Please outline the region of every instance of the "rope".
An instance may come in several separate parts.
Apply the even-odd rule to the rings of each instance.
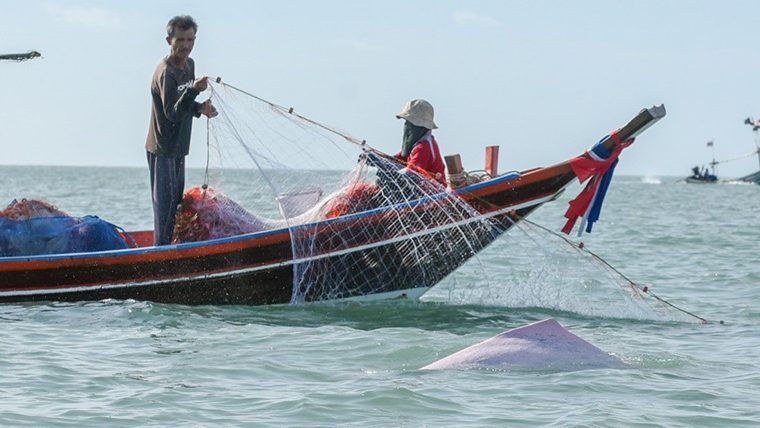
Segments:
[[[447,173],[447,180],[453,188],[453,186],[463,186],[467,185],[467,175],[465,171],[461,173]]]
[[[460,187],[476,183],[482,182],[482,181],[494,178],[487,171],[483,170],[477,170],[475,171],[464,171],[460,173],[447,173],[447,181],[453,186]]]
[[[697,319],[703,324],[711,324],[708,320],[675,305],[658,296],[647,286],[641,286],[633,281],[601,257],[586,248],[583,243],[576,243],[570,240],[566,237],[527,219],[522,216],[521,220],[533,226],[560,238],[569,245],[581,252],[585,252],[604,265],[619,275],[628,282],[630,286],[634,287],[641,292],[650,295],[659,302],[668,306],[680,312]],[[718,324],[725,324],[722,320]]]
[[[744,155],[739,156],[737,157],[719,161],[715,161],[711,163],[715,164],[724,163],[742,159],[758,154],[760,152],[760,148]]]
[[[221,77],[216,77],[215,82],[225,87],[239,92],[253,98],[270,106],[271,107],[281,111],[281,112],[290,114],[306,122],[319,127],[329,132],[337,135],[343,138],[349,142],[358,146],[362,147],[366,145],[365,140],[359,140],[335,129],[294,112],[293,108],[287,108],[264,99],[260,97],[222,81]],[[374,151],[375,149],[369,148]]]
[[[234,137],[238,142],[249,157],[254,163],[259,171],[262,171],[262,177],[275,195],[279,194],[277,188],[267,174],[263,174],[264,170],[260,164],[256,156],[248,145],[246,145],[243,139],[235,128],[233,128]],[[230,120],[223,108],[220,112],[222,117],[229,121]],[[209,86],[211,89],[211,98],[215,98],[216,93],[213,86]],[[261,99],[251,94],[246,93],[243,91],[237,90],[245,94],[260,100]],[[207,129],[207,142],[210,137],[209,129]],[[221,83],[221,78],[217,77],[216,82]]]
[[[208,116],[206,119],[206,142],[207,148],[206,161],[204,175],[204,181],[202,187],[204,190],[208,188],[209,182],[209,175],[210,153],[210,119]]]

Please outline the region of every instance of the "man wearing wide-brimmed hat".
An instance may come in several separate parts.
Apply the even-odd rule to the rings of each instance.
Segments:
[[[403,135],[403,142],[401,151],[395,155],[406,162],[408,167],[429,175],[443,185],[447,185],[445,174],[445,166],[436,141],[432,134],[432,130],[438,128],[434,122],[434,111],[432,105],[424,99],[414,99],[406,103],[403,109],[396,117],[405,120]]]

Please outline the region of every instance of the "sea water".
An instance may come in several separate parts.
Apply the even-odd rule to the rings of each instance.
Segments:
[[[457,426],[668,426],[760,427],[760,256],[760,185],[690,185],[671,177],[617,177],[613,180],[601,218],[591,234],[573,238],[617,270],[606,269],[598,259],[577,251],[554,235],[527,224],[509,232],[419,301],[266,306],[185,306],[136,301],[0,304],[0,426]],[[129,230],[150,228],[152,223],[147,171],[139,168],[0,167],[0,205],[16,198],[42,198],[75,215],[93,214]],[[420,371],[427,364],[504,331],[551,316],[575,334],[628,363],[628,368],[569,371],[505,370]],[[557,200],[540,208],[529,220],[556,232],[562,227],[567,201],[581,189],[575,184]],[[633,296],[625,279],[710,322],[706,324],[684,313]],[[188,185],[200,184],[202,170],[188,173]],[[250,191],[251,183],[241,179],[238,185]]]

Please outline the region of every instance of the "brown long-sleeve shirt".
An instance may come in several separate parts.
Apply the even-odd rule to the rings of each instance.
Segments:
[[[151,85],[152,104],[150,124],[145,146],[146,150],[156,155],[172,157],[183,157],[189,153],[190,140],[192,127],[192,117],[200,117],[200,104],[194,101],[200,92],[193,88],[194,78],[194,61],[188,57],[184,68],[179,68],[173,65],[166,56],[158,65],[154,73]]]

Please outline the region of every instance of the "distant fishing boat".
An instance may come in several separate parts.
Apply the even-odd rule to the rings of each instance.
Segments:
[[[693,174],[685,179],[686,183],[703,184],[710,184],[718,182],[718,178],[714,171],[714,164],[713,167],[713,173],[708,172],[707,168],[700,170],[699,165],[692,168]]]
[[[738,181],[747,182],[758,184],[760,184],[760,171],[747,175],[736,180]]]
[[[706,167],[693,166],[692,170],[692,175],[684,179],[687,183],[700,184],[713,184],[718,182],[718,178],[716,174],[715,167],[719,162],[715,161],[714,150],[714,141],[710,140],[705,145],[713,149],[713,158],[709,166],[713,169],[710,173]]]
[[[760,164],[760,124],[756,121],[749,117],[746,118],[744,123],[748,125],[752,126],[753,133],[756,150],[745,156],[757,155],[759,164]],[[749,174],[737,179],[737,181],[754,183],[756,184],[760,184],[760,170],[756,171],[756,172]]]
[[[743,123],[752,127],[755,145],[755,150],[746,154],[729,159],[716,161],[713,151],[713,159],[709,164],[713,172],[708,171],[709,168],[696,166],[692,168],[692,175],[684,179],[687,183],[702,184],[711,184],[725,181],[734,183],[739,182],[760,184],[760,170],[735,179],[725,180],[719,180],[715,168],[718,164],[730,162],[757,155],[760,169],[760,119],[754,121],[751,117],[747,117]],[[714,143],[712,140],[706,143],[707,147],[714,147]]]

